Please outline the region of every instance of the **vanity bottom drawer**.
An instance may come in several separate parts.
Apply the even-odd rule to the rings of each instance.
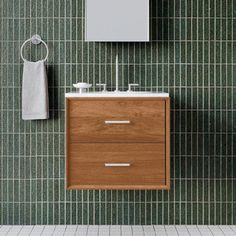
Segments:
[[[165,143],[134,143],[130,144],[124,143],[114,144],[108,143],[96,144],[84,143],[86,144],[76,143],[68,145],[67,152],[67,188],[76,189],[151,189],[164,188],[166,184],[166,171],[165,148]]]

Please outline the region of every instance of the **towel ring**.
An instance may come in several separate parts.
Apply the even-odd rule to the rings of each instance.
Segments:
[[[23,57],[23,49],[26,44],[26,43],[30,42],[36,45],[41,44],[39,43],[43,43],[46,48],[47,54],[46,52],[46,57],[42,60],[45,61],[48,59],[49,51],[47,44],[43,41],[39,35],[33,35],[32,37],[24,42],[21,47],[21,57],[24,62],[25,62],[29,61],[27,60]]]

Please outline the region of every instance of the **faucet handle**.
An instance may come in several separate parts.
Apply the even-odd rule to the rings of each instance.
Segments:
[[[108,86],[104,83],[99,83],[95,85],[100,86],[104,87],[103,88],[102,92],[106,92],[107,91],[106,86]]]
[[[132,90],[133,92],[132,87],[139,86],[139,84],[135,83],[131,84],[130,85],[129,83],[127,92],[132,92]]]

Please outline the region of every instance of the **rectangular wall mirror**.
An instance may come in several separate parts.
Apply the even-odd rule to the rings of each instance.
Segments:
[[[115,42],[119,41],[136,42],[149,41],[149,0],[86,0],[86,31],[85,40],[87,41],[110,42],[114,41]]]

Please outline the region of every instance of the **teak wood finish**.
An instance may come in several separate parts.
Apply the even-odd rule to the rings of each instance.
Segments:
[[[170,98],[66,98],[66,187],[69,189],[169,189],[170,185],[170,155],[169,151],[170,145]],[[112,121],[121,120],[130,122],[126,124],[105,124],[106,120]],[[111,164],[118,163],[125,163],[130,166],[107,167],[106,163]]]
[[[120,100],[116,101],[109,100],[105,101],[82,102],[77,100],[72,100],[70,103],[70,108],[68,112],[70,119],[70,136],[71,142],[160,142],[165,143],[165,103],[161,101],[136,101],[130,100],[129,102]],[[113,120],[129,121],[129,124],[105,124],[105,121],[115,121]]]

